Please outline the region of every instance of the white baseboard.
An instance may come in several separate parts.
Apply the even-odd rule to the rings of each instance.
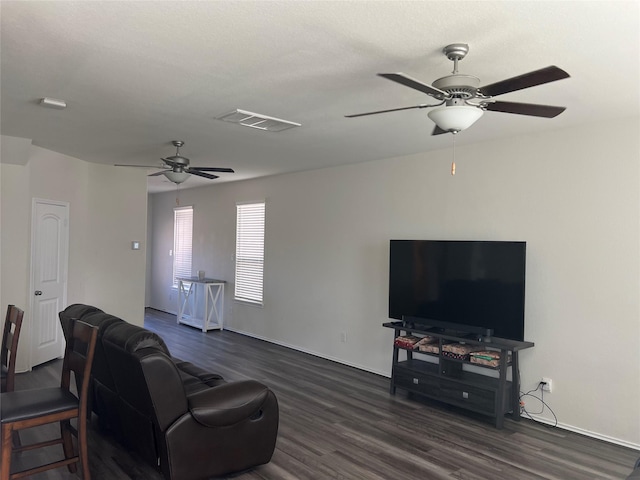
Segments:
[[[563,423],[557,423],[556,427],[562,429],[607,442],[636,450],[640,450],[640,444],[627,441],[601,434]],[[554,425],[555,422],[539,415],[530,415],[531,419],[547,425]],[[526,419],[526,416],[522,417]]]
[[[250,337],[254,338],[285,347],[294,350],[338,363],[371,373],[379,375],[384,377],[389,378],[389,374],[386,372],[377,371],[368,367],[358,364],[348,362],[343,359],[333,357],[313,351],[305,349],[295,345],[291,345],[283,342],[273,340],[273,339],[264,337],[248,332],[231,328],[225,326],[225,330],[227,330]]]

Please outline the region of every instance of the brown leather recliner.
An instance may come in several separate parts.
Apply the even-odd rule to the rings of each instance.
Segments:
[[[172,358],[162,339],[154,333],[123,321],[89,306],[73,305],[60,313],[61,322],[79,315],[83,321],[100,327],[93,370],[93,408],[102,424],[112,430],[119,441],[136,452],[149,463],[160,468],[167,479],[178,480],[203,479],[244,470],[269,462],[275,448],[279,417],[277,399],[268,387],[256,381],[226,382],[221,376],[207,372],[195,365]]]

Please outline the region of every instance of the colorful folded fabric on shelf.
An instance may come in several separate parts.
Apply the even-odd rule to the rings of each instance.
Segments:
[[[424,343],[418,346],[419,351],[421,352],[435,354],[440,354],[440,343],[437,338],[430,337],[434,341],[431,343]],[[442,344],[445,345],[452,343],[452,341],[442,340]]]
[[[430,343],[428,344],[423,344],[418,347],[418,348],[420,352],[431,353],[435,353],[435,354],[439,353],[440,349],[439,343]]]
[[[460,360],[469,360],[471,352],[481,351],[483,347],[474,345],[463,344],[459,343],[450,343],[452,344],[443,345],[442,350],[442,354],[443,356]]]
[[[429,336],[424,336],[414,345],[417,347],[421,347],[419,346],[430,344],[437,343],[439,339]]]
[[[476,364],[486,366],[494,367],[498,367],[500,362],[501,356],[501,352],[484,350],[482,351],[472,352],[470,355],[470,362]],[[511,355],[510,352],[507,361],[510,362],[511,360]]]
[[[465,344],[461,343],[452,343],[450,344],[443,345],[443,351],[452,353],[461,354],[469,354],[472,352],[476,352],[482,350],[483,348],[482,346]]]
[[[415,336],[411,335],[407,335],[405,336],[401,336],[397,337],[394,341],[395,345],[402,348],[411,349],[415,348],[415,344],[420,341],[420,337]]]

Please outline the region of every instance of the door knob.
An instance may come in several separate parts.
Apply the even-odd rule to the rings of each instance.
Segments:
[[[43,292],[39,290],[37,290],[33,293],[37,296],[42,295]]]

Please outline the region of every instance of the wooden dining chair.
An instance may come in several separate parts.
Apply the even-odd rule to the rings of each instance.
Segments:
[[[18,344],[24,313],[22,310],[14,305],[8,305],[4,328],[0,353],[0,369],[1,375],[0,392],[10,392],[14,390],[15,382],[15,377],[16,357]]]
[[[72,321],[71,334],[67,341],[63,363],[60,387],[13,391],[0,394],[1,451],[0,480],[11,480],[27,477],[54,468],[67,466],[71,473],[77,472],[76,462],[81,464],[83,480],[90,480],[87,441],[87,403],[89,379],[97,337],[97,328],[79,321]],[[65,459],[17,472],[11,473],[11,465],[12,453],[62,444]],[[12,438],[14,432],[59,421],[61,436],[55,439],[17,447],[13,445]],[[70,390],[72,371],[74,374],[78,392],[77,396]],[[78,454],[74,452],[72,435],[77,436]],[[73,418],[77,419],[77,428],[73,427],[69,421]]]

